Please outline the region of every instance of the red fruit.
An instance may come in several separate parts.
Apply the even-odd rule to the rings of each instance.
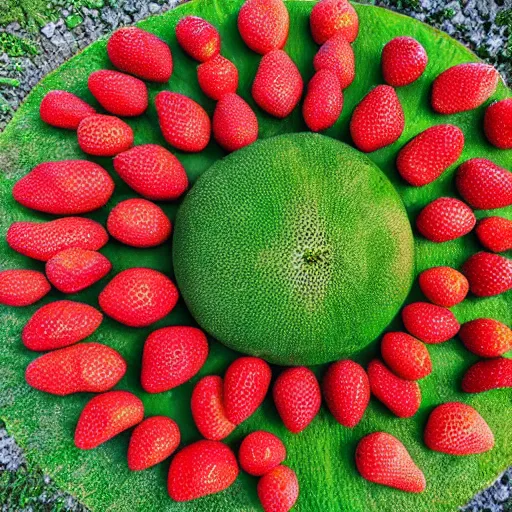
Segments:
[[[93,449],[124,431],[141,422],[144,416],[144,407],[142,401],[133,394],[126,391],[110,391],[94,397],[86,404],[79,418],[75,432],[75,444],[77,448],[84,450]]]
[[[40,116],[43,121],[48,124],[59,128],[63,128],[72,130],[76,130],[83,119],[88,116],[97,113],[94,108],[70,92],[59,90],[52,90],[45,95],[40,105]]]
[[[490,143],[501,149],[512,149],[512,98],[507,98],[492,104],[492,105],[487,108],[484,120],[484,131]]]
[[[96,156],[114,156],[119,153],[128,149],[133,145],[134,136],[131,127],[119,118],[112,116],[96,114],[85,118],[80,124],[77,132],[79,145],[81,150],[88,154]]]
[[[11,306],[27,306],[33,304],[41,299],[50,291],[51,287],[46,278],[41,272],[30,270],[25,270],[16,269],[12,270],[0,271],[0,304]]]
[[[370,398],[370,387],[368,377],[363,368],[358,364],[350,360],[343,360],[332,364],[326,373],[322,382],[322,388],[324,397],[328,407],[335,419],[343,426],[353,428],[359,423],[367,408]]]
[[[432,450],[453,455],[468,455],[486,452],[494,447],[494,436],[488,425],[476,410],[468,405],[458,402],[448,402],[435,408],[430,415],[424,433],[424,439],[427,446]]]
[[[84,343],[53,351],[46,354],[31,362],[26,369],[25,378],[27,383],[34,388],[47,393],[62,396],[80,392],[86,392],[99,393],[107,391],[116,385],[124,375],[126,371],[126,363],[119,353],[108,346],[96,343]]]
[[[372,152],[396,142],[402,134],[405,124],[404,114],[399,100],[394,89],[386,85],[380,85],[369,92],[355,108],[350,123],[350,130],[353,141],[359,150],[366,152]]]
[[[137,27],[127,27],[116,30],[110,38],[107,44],[107,49],[108,55],[113,65],[120,70],[138,77],[145,80],[157,82],[166,82],[170,79],[173,69],[173,63],[171,51],[168,45],[156,36]]]
[[[453,268],[444,266],[430,268],[422,272],[419,276],[419,284],[422,291],[428,300],[439,306],[447,307],[451,307],[463,301],[467,295],[469,288],[469,284],[465,276]]]
[[[409,85],[415,81],[422,75],[426,68],[428,61],[428,56],[423,46],[415,39],[411,37],[402,36],[390,40],[384,47],[382,51],[382,71],[385,82],[391,86],[398,87]]]
[[[105,110],[117,116],[139,116],[147,109],[148,103],[148,94],[146,84],[141,80],[121,72],[110,70],[99,70],[89,75],[88,82],[88,87],[92,94]]]
[[[239,470],[235,455],[226,445],[218,441],[202,440],[189,445],[181,450],[171,461],[168,477],[168,491],[171,498],[176,501],[181,502],[188,501],[223,491],[232,485],[237,478]]]
[[[66,160],[54,162],[48,162],[37,165],[31,172],[17,182],[13,188],[13,198],[25,207],[56,215],[73,215],[85,213],[98,209],[105,205],[112,195],[114,188],[114,182],[107,172],[101,167],[95,163],[83,160]]]
[[[402,319],[406,329],[410,334],[426,343],[435,344],[444,342],[454,337],[460,329],[460,325],[454,315],[449,309],[436,305],[423,302],[417,302],[405,306],[402,312]]]
[[[303,81],[299,71],[295,64],[287,54],[281,50],[275,50],[268,53],[261,59],[252,87],[252,95],[257,104],[265,111],[271,115],[278,118],[285,118],[292,112],[300,100],[303,90]]]
[[[196,16],[186,16],[180,20],[176,27],[176,35],[178,42],[185,52],[193,58],[201,62],[206,62],[219,54],[221,43],[220,36],[216,28],[204,19]]]
[[[257,488],[258,496],[262,505],[264,512],[287,512],[292,509],[297,500],[299,493],[299,486],[297,477],[294,471],[285,466],[279,465],[261,477],[258,483]]]
[[[493,216],[481,220],[477,225],[475,232],[481,244],[487,249],[494,252],[504,252],[512,249],[512,221],[503,217]]]
[[[508,388],[512,387],[512,359],[500,358],[478,362],[469,368],[462,381],[462,390],[468,393],[478,393],[490,390],[502,388]]]
[[[422,132],[405,145],[400,151],[396,162],[397,168],[402,178],[410,184],[417,187],[426,185],[438,179],[449,167],[456,162],[461,155],[464,147],[464,134],[457,126],[446,124],[431,127]]]
[[[236,425],[241,423],[253,414],[263,401],[269,388],[271,377],[271,371],[269,366],[264,360],[253,357],[241,357],[234,361],[228,368],[224,377],[224,404],[227,418]]]
[[[197,328],[182,326],[172,326],[159,329],[150,334],[145,342],[142,360],[141,383],[144,390],[150,393],[158,393],[172,389],[188,381],[197,374],[207,359],[208,353],[208,343],[205,334]]]
[[[237,68],[231,61],[219,54],[206,62],[198,66],[197,70],[198,82],[203,92],[212,99],[219,100],[226,94],[231,93],[236,93],[238,86],[239,77]]]
[[[143,248],[156,246],[161,244],[167,240],[170,236],[172,227],[170,221],[161,208],[150,201],[138,198],[123,201],[117,204],[111,211],[107,220],[107,228],[111,236],[123,243],[130,246]]]
[[[494,319],[488,318],[480,318],[464,323],[461,327],[459,334],[460,338],[468,350],[481,357],[491,358],[500,356],[512,349],[512,330],[504,324]]]
[[[322,44],[329,39],[336,33],[341,33],[349,43],[353,42],[356,38],[358,34],[359,24],[357,13],[350,3],[345,0],[321,0],[313,6],[310,17],[310,25],[313,38],[317,44]]]
[[[471,292],[478,297],[485,297],[497,295],[505,292],[512,288],[512,262],[502,256],[485,252],[479,252],[468,259],[462,267],[462,271],[468,280]]]
[[[211,131],[211,124],[207,113],[201,106],[190,98],[184,95],[167,91],[164,91],[157,94],[155,101],[160,127],[164,137],[169,144],[180,150],[190,152],[200,152],[206,147],[210,139]]]
[[[218,102],[213,115],[213,133],[216,140],[226,151],[235,151],[253,143],[258,137],[258,121],[255,114],[249,105],[241,97],[234,93],[230,93],[223,96]]]
[[[172,311],[178,300],[178,291],[170,279],[160,272],[147,268],[130,268],[119,273],[111,280],[99,295],[99,305],[106,314],[119,322],[132,327],[142,327],[147,326],[163,318]]]
[[[46,304],[36,311],[26,324],[22,332],[22,340],[25,347],[35,351],[43,351],[66,347],[82,340],[94,333],[102,322],[103,316],[98,310],[87,304],[66,300],[62,300]]]
[[[420,407],[421,401],[421,392],[417,382],[403,379],[395,375],[380,361],[376,359],[370,362],[367,370],[372,394],[380,401],[394,414],[399,417],[406,418],[414,416]]]
[[[138,471],[146,469],[155,465],[161,462],[170,456],[177,448],[181,439],[180,431],[178,426],[174,420],[164,416],[154,416],[147,418],[134,429],[130,439],[127,456],[129,469],[133,471]]]
[[[286,448],[280,439],[275,435],[262,430],[253,432],[245,437],[240,446],[239,453],[239,461],[242,469],[251,475],[256,476],[262,476],[281,464],[286,459]]]
[[[353,81],[355,77],[355,60],[354,53],[351,46],[344,37],[342,33],[337,33],[322,45],[315,56],[313,62],[315,70],[318,71],[325,69],[332,71],[337,77],[339,81],[339,87],[343,89],[347,88]]]
[[[289,15],[287,9],[282,0],[247,0],[240,9],[238,17],[238,27],[241,37],[249,48],[258,53],[264,55],[274,50],[279,50],[283,48],[288,37],[289,27]]]
[[[426,481],[423,473],[414,462],[404,445],[396,438],[390,434],[383,432],[375,432],[364,437],[360,440],[356,449],[355,459],[357,468],[362,477],[368,481],[398,489],[405,492],[420,493],[424,491],[426,486]]]
[[[223,403],[223,385],[222,378],[218,376],[206,376],[197,383],[193,391],[191,401],[191,410],[194,421],[201,435],[207,439],[219,441],[229,436],[236,426],[227,419]]]
[[[430,203],[421,211],[416,220],[416,225],[420,233],[429,240],[436,243],[440,243],[453,240],[466,235],[473,229],[476,223],[476,218],[472,210],[464,203],[458,199],[446,197],[442,197],[437,199]]]

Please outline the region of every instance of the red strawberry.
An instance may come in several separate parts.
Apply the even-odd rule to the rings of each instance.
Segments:
[[[367,370],[372,394],[380,401],[394,414],[399,417],[406,418],[414,416],[420,407],[421,401],[421,392],[417,382],[403,379],[395,375],[380,361],[376,359],[370,362]]]
[[[339,81],[339,87],[343,89],[347,88],[353,81],[355,77],[355,60],[354,53],[351,46],[340,31],[323,44],[315,56],[313,62],[315,70],[319,71],[323,69],[327,69],[335,73]]]
[[[258,121],[255,114],[249,105],[241,97],[234,93],[228,93],[219,100],[215,109],[213,117],[213,133],[216,140],[226,151],[235,151],[253,143],[258,137]]]
[[[480,318],[464,323],[461,327],[459,334],[460,338],[468,350],[481,357],[491,358],[500,356],[512,349],[512,331],[509,327],[495,319],[487,318]]]
[[[384,47],[382,53],[382,73],[387,84],[394,87],[399,87],[408,85],[414,82],[422,75],[426,68],[428,61],[428,57],[426,52],[422,45],[415,39],[411,37],[402,36],[390,40]]]
[[[126,363],[119,353],[108,346],[96,343],[84,343],[53,351],[46,354],[31,362],[26,369],[25,378],[27,383],[34,388],[47,393],[62,396],[80,392],[86,392],[99,393],[107,391],[116,385],[126,372]]]
[[[219,54],[220,50],[221,42],[219,33],[215,27],[205,20],[196,16],[186,16],[180,20],[176,27],[176,35],[178,42],[185,52],[193,58],[201,62],[206,62]]]
[[[102,322],[103,316],[98,310],[87,304],[66,300],[62,300],[46,304],[36,311],[26,324],[22,332],[22,340],[25,347],[31,350],[42,351],[66,347],[82,340],[94,333]]]
[[[503,217],[493,216],[481,220],[477,225],[475,232],[481,244],[487,249],[494,252],[504,252],[512,249],[512,221]]]
[[[484,120],[484,130],[488,140],[495,146],[501,149],[512,149],[512,98],[507,98],[492,104],[492,105],[487,108]]]
[[[395,374],[403,379],[415,381],[423,378],[429,375],[432,371],[432,365],[429,353],[424,344],[412,336],[402,332],[388,332],[383,337],[381,344],[381,353],[384,360],[387,365]]]
[[[145,342],[142,360],[141,383],[144,390],[150,393],[158,393],[172,389],[188,381],[197,374],[207,359],[208,353],[208,343],[205,335],[200,329],[184,326],[172,326],[159,329],[150,334]]]
[[[419,284],[422,291],[428,300],[439,306],[451,307],[463,301],[467,295],[469,288],[469,284],[465,276],[453,268],[444,266],[430,268],[422,272],[419,276]]]
[[[50,291],[51,287],[46,278],[41,272],[30,270],[13,269],[15,270],[8,270],[0,271],[0,304],[11,306],[27,306],[33,304],[41,299]]]
[[[251,475],[256,476],[261,476],[267,473],[282,463],[286,457],[286,448],[280,439],[275,435],[262,430],[253,432],[245,437],[240,446],[239,453],[239,461],[242,469]]]
[[[237,478],[239,470],[235,455],[228,447],[219,441],[201,440],[190,445],[181,450],[171,461],[168,477],[168,491],[171,498],[175,501],[181,502],[188,501],[223,491],[232,485]]]
[[[113,65],[120,70],[138,77],[145,80],[157,82],[166,82],[170,79],[173,69],[173,63],[171,51],[168,45],[156,36],[137,27],[127,27],[116,30],[112,35],[107,44],[107,49],[108,55]]]
[[[464,203],[458,199],[446,197],[442,197],[437,199],[430,203],[421,211],[416,220],[416,225],[420,233],[429,240],[436,243],[440,243],[453,240],[466,235],[473,229],[476,223],[476,218],[472,210]]]
[[[132,327],[142,327],[147,326],[165,317],[176,305],[178,298],[178,291],[170,279],[160,272],[147,268],[130,268],[119,273],[111,280],[99,295],[99,305],[106,314],[119,322]]]
[[[144,407],[142,401],[132,393],[125,391],[110,391],[94,397],[86,404],[79,418],[75,432],[75,444],[77,448],[84,450],[93,449],[124,431],[141,422],[144,416]]]
[[[367,375],[363,368],[358,364],[350,360],[343,360],[332,364],[326,373],[322,382],[322,388],[324,397],[328,407],[335,419],[343,426],[353,428],[359,423],[367,408],[370,398],[370,387]]]
[[[512,262],[502,256],[485,252],[479,252],[468,259],[462,267],[462,271],[468,280],[471,292],[478,297],[485,297],[498,295],[507,291],[512,288]]]
[[[310,25],[313,38],[317,44],[322,44],[338,32],[342,34],[349,43],[353,42],[356,38],[358,34],[359,24],[357,13],[350,3],[346,0],[321,0],[313,6],[310,17]]]
[[[468,393],[478,393],[490,390],[502,388],[512,388],[512,359],[500,358],[478,362],[468,369],[462,381],[462,390]]]
[[[399,172],[402,178],[410,184],[417,187],[426,185],[438,179],[450,166],[456,162],[461,155],[464,147],[464,134],[457,126],[446,124],[431,127],[422,132],[405,145],[399,152],[396,163]]]
[[[101,224],[90,219],[78,217],[66,217],[47,222],[15,222],[9,228],[6,236],[7,242],[12,249],[24,255],[37,260],[46,261],[59,252],[74,247],[91,250],[99,250],[108,242],[108,234]]]
[[[105,110],[117,116],[139,116],[147,109],[148,103],[148,94],[146,85],[142,80],[120,72],[111,70],[99,70],[89,75],[88,82],[88,87],[92,94]]]
[[[237,68],[231,61],[219,54],[206,62],[198,66],[197,70],[198,82],[203,92],[212,99],[219,100],[226,94],[231,93],[236,93],[238,86],[239,77]]]
[[[154,416],[147,418],[134,429],[130,439],[127,456],[129,469],[133,471],[138,471],[146,469],[155,465],[161,462],[170,456],[177,448],[180,443],[181,437],[179,428],[175,421],[165,416]]]
[[[85,118],[80,124],[77,131],[79,145],[81,150],[88,154],[96,156],[114,156],[119,153],[128,149],[133,145],[134,136],[131,127],[119,118],[112,116],[96,114]]]
[[[206,147],[210,139],[211,131],[211,124],[207,113],[201,106],[190,98],[184,95],[167,91],[164,91],[157,94],[155,101],[160,127],[164,137],[169,144],[180,150],[190,152],[200,152]]]
[[[293,470],[283,465],[279,465],[261,477],[258,483],[257,488],[258,496],[264,511],[265,512],[287,512],[292,509],[297,500],[299,493],[299,486],[297,476]]]
[[[162,201],[174,200],[181,196],[188,187],[188,178],[183,166],[177,158],[163,147],[153,144],[146,144],[134,147],[125,152],[119,153],[113,160],[114,168],[121,178],[134,190],[148,199]]]
[[[405,124],[404,114],[399,100],[394,89],[386,85],[380,85],[369,92],[355,108],[350,123],[350,130],[353,141],[359,150],[366,152],[372,152],[396,142],[402,134]]]
[[[73,215],[85,213],[98,209],[105,205],[112,195],[114,188],[114,182],[107,172],[101,167],[95,163],[83,160],[66,160],[54,162],[48,162],[37,165],[31,172],[17,182],[13,188],[13,198],[25,207],[56,215]]]
[[[300,100],[303,90],[303,81],[299,71],[295,64],[287,54],[281,50],[275,50],[266,54],[261,60],[252,87],[252,95],[257,104],[265,111],[271,115],[278,118],[285,118],[292,112]]]
[[[224,377],[224,404],[227,418],[236,425],[241,423],[253,414],[263,401],[267,393],[270,384],[271,376],[271,371],[269,366],[264,360],[253,357],[241,357],[234,361],[228,368]]]
[[[436,305],[423,302],[418,302],[406,305],[402,311],[402,320],[408,332],[415,337],[426,343],[435,344],[444,342],[452,338],[458,333],[460,326],[457,320],[453,314],[449,309]]]
[[[207,439],[219,441],[229,436],[236,426],[227,419],[223,403],[223,382],[221,377],[217,376],[206,376],[197,383],[193,391],[191,401],[191,410],[194,421],[201,435]]]
[[[476,410],[468,405],[458,402],[450,402],[437,406],[430,415],[424,433],[424,439],[427,447],[433,450],[452,455],[468,455],[486,452],[494,447],[494,436],[488,425]]]
[[[111,236],[124,244],[135,247],[151,247],[159,245],[166,241],[170,236],[172,227],[170,221],[161,208],[150,201],[138,198],[122,201],[115,206],[111,211],[107,220],[107,228]]]
[[[364,437],[360,440],[356,449],[355,459],[357,468],[362,477],[368,481],[398,489],[405,492],[420,493],[424,491],[426,486],[426,481],[423,473],[414,462],[404,445],[396,438],[390,434],[383,432],[375,432]]]
[[[70,92],[59,90],[52,90],[45,95],[40,105],[40,117],[44,122],[53,126],[72,130],[76,130],[83,119],[88,116],[97,113],[94,108]]]
[[[288,37],[289,27],[289,15],[287,9],[282,0],[247,0],[240,9],[238,17],[238,27],[241,37],[249,48],[258,53],[264,55],[274,50],[279,50],[283,48]]]

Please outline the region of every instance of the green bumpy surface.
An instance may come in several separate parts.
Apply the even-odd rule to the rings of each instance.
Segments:
[[[294,436],[285,430],[270,399],[226,440],[234,450],[246,433],[265,428],[281,437],[288,450],[287,464],[297,472],[302,491],[295,509],[299,512],[386,512],[390,511],[411,512],[454,511],[496,478],[512,461],[512,413],[510,389],[468,396],[459,390],[463,372],[478,359],[463,348],[458,338],[429,348],[435,371],[420,383],[423,397],[421,407],[413,419],[398,419],[373,398],[361,423],[353,430],[339,426],[324,407],[306,431]],[[256,492],[256,479],[242,473],[229,490],[191,503],[173,503],[165,492],[168,461],[141,473],[130,473],[125,462],[129,431],[92,451],[77,451],[72,442],[77,418],[91,394],[57,398],[31,389],[24,383],[24,367],[38,355],[25,350],[19,337],[26,320],[43,303],[63,297],[54,290],[43,302],[24,309],[0,308],[0,416],[25,451],[28,460],[50,474],[62,488],[69,490],[94,511],[249,512],[260,510]],[[379,63],[382,46],[394,36],[407,35],[417,38],[426,48],[431,60],[421,80],[397,91],[406,115],[406,131],[397,143],[370,155],[401,196],[411,220],[421,208],[436,197],[455,194],[452,168],[434,183],[417,190],[400,180],[395,167],[396,152],[405,142],[431,125],[450,122],[462,127],[467,141],[462,159],[486,157],[507,168],[512,168],[512,152],[494,149],[486,142],[482,129],[484,108],[452,116],[435,115],[428,104],[431,81],[443,70],[458,63],[476,60],[473,54],[442,33],[408,18],[372,6],[357,6],[362,31],[354,44],[357,63],[356,81],[345,91],[344,114],[326,134],[349,143],[348,124],[353,108],[371,88],[382,81]],[[87,89],[87,76],[92,71],[110,66],[104,40],[97,42],[44,79],[31,94],[0,138],[0,200],[0,268],[44,268],[9,249],[3,237],[9,225],[16,220],[47,220],[51,217],[24,209],[11,199],[12,184],[38,163],[51,159],[84,158],[76,143],[76,134],[44,125],[39,119],[38,106],[46,91],[63,87],[96,104]],[[169,89],[191,95],[212,113],[215,104],[204,97],[196,82],[196,65],[177,46],[174,30],[179,19],[188,14],[203,16],[221,29],[224,55],[234,61],[240,72],[240,92],[258,112],[261,138],[306,130],[299,109],[283,121],[267,117],[252,102],[249,91],[260,57],[246,48],[236,29],[236,16],[242,0],[198,0],[139,24],[171,44],[175,60],[175,72],[169,84],[149,86],[152,101],[159,90]],[[237,354],[211,339],[209,360],[194,380],[169,392],[156,395],[144,394],[139,382],[141,354],[145,337],[155,328],[173,324],[194,324],[182,301],[169,316],[148,329],[129,329],[107,318],[91,339],[112,346],[126,358],[130,369],[117,388],[131,390],[143,399],[147,415],[162,414],[175,418],[181,428],[184,445],[200,438],[190,414],[190,397],[194,384],[202,375],[221,374]],[[366,482],[358,475],[354,463],[354,450],[360,437],[382,429],[400,438],[425,474],[428,488],[422,495],[412,495]],[[493,451],[480,455],[459,458],[427,450],[421,436],[429,413],[436,404],[457,399],[475,407],[487,421],[497,438]],[[290,35],[286,48],[307,81],[313,74],[312,60],[317,48],[309,34],[308,22],[312,1],[287,1],[291,19]],[[473,233],[461,239],[437,245],[415,236],[415,271],[442,264],[459,267],[469,255],[481,249]],[[112,241],[101,251],[112,260],[115,273],[129,267],[145,265],[173,275],[168,245],[141,251]],[[512,291],[497,297],[479,299],[471,297],[453,309],[460,322],[487,315],[512,325]],[[225,153],[213,141],[202,154],[178,154],[192,182]],[[135,144],[151,142],[165,145],[153,105],[143,117],[127,121],[135,130]],[[103,222],[113,205],[135,194],[115,176],[110,159],[96,159],[116,178],[116,193],[107,206],[90,217]],[[97,306],[97,295],[108,279],[72,297]],[[356,359],[364,365],[378,353],[378,343],[372,343]],[[493,100],[511,95],[501,83]],[[407,300],[421,299],[416,283]],[[512,207],[495,213],[512,219]],[[165,211],[174,218],[176,205],[164,205]],[[401,329],[400,321],[394,321],[389,329]],[[326,367],[315,369],[320,377]],[[479,218],[491,212],[477,212]]]

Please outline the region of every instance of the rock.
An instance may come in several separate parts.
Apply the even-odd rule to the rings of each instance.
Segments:
[[[49,39],[54,35],[55,29],[55,23],[51,22],[47,24],[41,29],[41,34],[42,32],[44,36]]]

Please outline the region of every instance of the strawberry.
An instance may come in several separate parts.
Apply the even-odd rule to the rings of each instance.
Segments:
[[[401,36],[403,37],[396,37],[388,42],[384,47],[382,51],[382,71],[385,82],[389,85],[395,87],[399,87],[408,85],[414,82],[422,75],[426,68],[428,61],[428,56],[423,46],[415,39],[411,37]]]
[[[487,108],[484,120],[484,130],[487,138],[491,144],[501,149],[512,149],[512,98],[507,98],[494,103]]]
[[[350,360],[343,360],[334,363],[330,366],[325,375],[322,382],[322,388],[324,397],[328,407],[335,419],[342,425],[346,427],[353,428],[359,423],[367,408],[370,398],[370,387],[368,377],[363,368],[358,364]]]
[[[498,295],[507,291],[512,288],[512,262],[502,256],[485,252],[479,252],[468,259],[462,267],[462,271],[468,280],[471,292],[478,297],[485,297]]]
[[[141,383],[144,390],[150,393],[158,393],[172,389],[188,381],[197,374],[207,359],[208,353],[208,343],[205,335],[200,329],[184,326],[172,326],[159,329],[150,334],[145,342],[142,360]]]
[[[402,311],[402,319],[406,329],[413,336],[426,343],[433,344],[442,343],[452,338],[458,333],[460,326],[457,320],[453,314],[449,309],[436,305],[423,302],[415,302],[404,307]]]
[[[440,243],[453,240],[466,235],[473,229],[476,223],[476,218],[472,210],[464,203],[458,199],[446,197],[442,197],[435,200],[428,204],[419,214],[416,220],[416,225],[420,233],[429,240],[436,243]]]
[[[130,268],[119,273],[111,280],[99,295],[99,305],[106,314],[119,322],[132,327],[142,327],[147,326],[165,317],[174,308],[178,299],[178,291],[170,279],[160,272],[147,268]]]
[[[468,369],[462,380],[462,390],[468,393],[478,393],[490,390],[502,388],[512,388],[512,359],[500,358],[490,360],[482,361],[475,364]]]
[[[114,168],[121,178],[135,191],[148,199],[162,201],[174,200],[181,196],[188,187],[188,177],[180,161],[171,153],[161,146],[153,144],[136,146],[115,156],[113,162]]]
[[[45,95],[40,105],[40,116],[43,121],[48,124],[59,128],[63,128],[72,130],[76,130],[83,119],[88,116],[97,113],[94,108],[73,94],[69,92],[61,90],[52,90]]]
[[[227,418],[236,425],[241,423],[253,414],[263,401],[267,393],[270,384],[271,376],[271,371],[269,366],[264,360],[253,357],[242,357],[235,360],[228,368],[224,377],[224,404]]]
[[[185,52],[197,61],[205,62],[213,58],[220,53],[221,42],[219,33],[215,27],[205,20],[199,17],[190,15],[181,19],[176,26],[176,35],[178,42]]]
[[[432,372],[432,364],[429,353],[424,344],[412,336],[402,332],[388,332],[383,337],[381,344],[381,351],[382,357],[387,365],[395,374],[403,379],[413,381],[422,379],[427,376]]]
[[[26,369],[25,378],[27,383],[34,388],[47,393],[62,396],[80,392],[86,392],[99,393],[107,391],[114,387],[124,375],[127,367],[125,361],[118,352],[108,346],[96,343],[84,343],[53,351],[46,354],[31,362]]]
[[[274,50],[264,55],[261,60],[252,86],[252,95],[255,101],[264,111],[277,118],[285,118],[292,112],[300,100],[303,90],[303,81],[299,71],[295,64],[287,54],[281,50]]]
[[[264,512],[287,512],[292,509],[298,498],[299,492],[299,486],[297,476],[293,470],[283,465],[279,465],[262,476],[259,481],[257,487],[257,491],[259,499],[263,508]]]
[[[481,158],[474,158],[463,163],[459,168],[456,177],[456,185],[459,192],[466,202],[474,208],[481,209],[493,209],[506,207],[512,205],[512,174],[507,170],[496,165],[491,161]]]
[[[280,439],[275,435],[262,430],[253,432],[245,437],[240,445],[239,454],[239,461],[242,469],[251,475],[256,476],[262,476],[281,464],[286,459],[286,448]]]
[[[353,42],[357,38],[359,27],[359,22],[357,14],[355,10],[347,0],[319,0],[313,7],[310,17],[310,25],[313,38],[317,44],[322,44],[338,32],[342,34],[349,43]]]
[[[153,416],[147,418],[134,428],[130,439],[127,456],[129,469],[133,471],[140,471],[153,466],[161,462],[170,456],[177,448],[180,443],[181,437],[179,428],[175,421],[165,416]]]
[[[33,304],[41,299],[50,291],[51,287],[46,278],[41,272],[30,270],[13,269],[9,270],[0,271],[0,304],[11,306],[27,306]]]
[[[201,435],[207,439],[218,441],[223,439],[230,435],[236,426],[227,419],[223,403],[223,382],[221,377],[217,376],[206,376],[197,383],[192,393],[191,404],[192,415],[195,423]]]
[[[61,300],[44,305],[33,314],[26,324],[22,332],[22,340],[25,347],[31,350],[38,351],[51,350],[68,346],[83,340],[95,332],[102,322],[103,316],[98,310],[87,304],[65,300]]]
[[[198,81],[203,93],[213,100],[220,100],[225,94],[232,93],[236,93],[238,86],[239,77],[237,68],[231,61],[219,54],[206,62],[198,66],[197,71]]]
[[[274,50],[279,50],[283,48],[287,41],[289,29],[289,16],[288,11],[282,0],[247,0],[242,6],[239,12],[238,19],[238,29],[241,36],[248,47],[259,54],[264,55]]]
[[[113,65],[120,70],[145,80],[164,83],[168,81],[172,75],[173,67],[172,55],[169,46],[155,35],[136,27],[127,27],[116,30],[110,37],[107,44],[107,49],[108,55]]]
[[[379,85],[369,92],[355,108],[350,123],[350,132],[353,140],[358,149],[365,152],[372,152],[396,142],[402,134],[405,124],[404,114],[399,100],[394,89],[386,85]]]
[[[241,97],[234,93],[228,93],[219,100],[216,106],[213,117],[213,133],[216,140],[226,151],[235,151],[253,143],[258,137],[258,121],[255,114],[249,105]]]
[[[142,80],[120,72],[111,70],[100,70],[90,74],[88,80],[88,88],[96,99],[105,110],[117,116],[138,116],[146,111],[148,104],[148,94],[146,85]]]
[[[37,165],[31,172],[19,180],[13,187],[13,198],[25,207],[56,215],[73,215],[85,213],[98,209],[105,205],[112,195],[114,188],[114,182],[107,172],[101,167],[95,163],[83,160],[66,160],[54,162],[48,162]]]
[[[481,244],[487,249],[493,252],[504,252],[512,249],[512,221],[503,217],[493,216],[481,220],[477,225],[475,232]]]
[[[436,180],[453,164],[458,160],[462,153],[464,146],[464,134],[457,126],[446,124],[431,127],[422,132],[405,145],[399,152],[396,163],[399,173],[403,179],[411,185],[418,187],[426,185]]]
[[[181,94],[167,91],[163,91],[157,94],[155,101],[160,127],[164,137],[168,143],[178,149],[188,152],[200,152],[206,147],[210,139],[211,131],[211,124],[207,113],[201,106],[190,98]]]
[[[451,307],[463,301],[467,295],[469,288],[469,284],[465,276],[453,268],[444,266],[430,268],[422,272],[419,276],[419,285],[421,290],[428,300],[439,306],[447,307]]]
[[[122,201],[115,206],[111,211],[107,220],[107,228],[110,235],[119,241],[129,246],[146,248],[159,245],[166,241],[170,236],[172,227],[170,221],[161,208],[152,202],[145,199],[135,198]]]
[[[421,392],[417,382],[403,379],[397,376],[388,369],[381,361],[375,359],[370,362],[367,370],[370,387],[372,394],[388,408],[392,413],[401,418],[406,418],[414,416],[420,407],[421,401]]]
[[[420,493],[424,491],[426,486],[426,481],[423,473],[414,462],[404,445],[396,437],[384,432],[375,432],[362,438],[359,442],[356,449],[355,460],[357,468],[362,477],[368,481],[394,488],[407,492]]]
[[[175,501],[181,502],[188,501],[223,491],[232,485],[237,478],[239,470],[235,455],[228,447],[219,441],[201,440],[182,449],[173,459],[170,466],[168,476],[168,491],[171,498]]]
[[[494,447],[494,436],[486,422],[475,409],[468,405],[458,402],[449,402],[438,406],[431,412],[424,433],[425,444],[432,450],[452,455],[468,455],[486,452]]]
[[[481,357],[491,358],[500,356],[512,349],[512,331],[509,327],[495,319],[487,318],[480,318],[464,323],[460,328],[459,336],[467,349],[473,353]]]
[[[75,432],[75,444],[77,448],[84,450],[93,449],[124,431],[140,423],[144,416],[144,407],[142,401],[132,393],[125,391],[110,391],[94,397],[86,404],[79,418]]]
[[[99,250],[108,242],[108,234],[101,224],[90,219],[78,217],[66,217],[47,222],[15,222],[9,228],[6,236],[7,242],[12,249],[31,258],[42,261],[47,261],[59,252],[63,250],[75,247],[90,250]]]
[[[96,114],[85,118],[80,124],[77,131],[78,141],[81,150],[88,154],[96,156],[114,156],[119,153],[128,149],[133,145],[134,136],[131,127],[119,118],[112,116]]]
[[[99,252],[86,250],[78,248],[71,248],[60,252],[47,261],[46,266],[46,274],[50,282],[60,291],[67,294],[71,294],[76,293],[92,285],[107,275],[112,268],[110,261],[103,255]]]

